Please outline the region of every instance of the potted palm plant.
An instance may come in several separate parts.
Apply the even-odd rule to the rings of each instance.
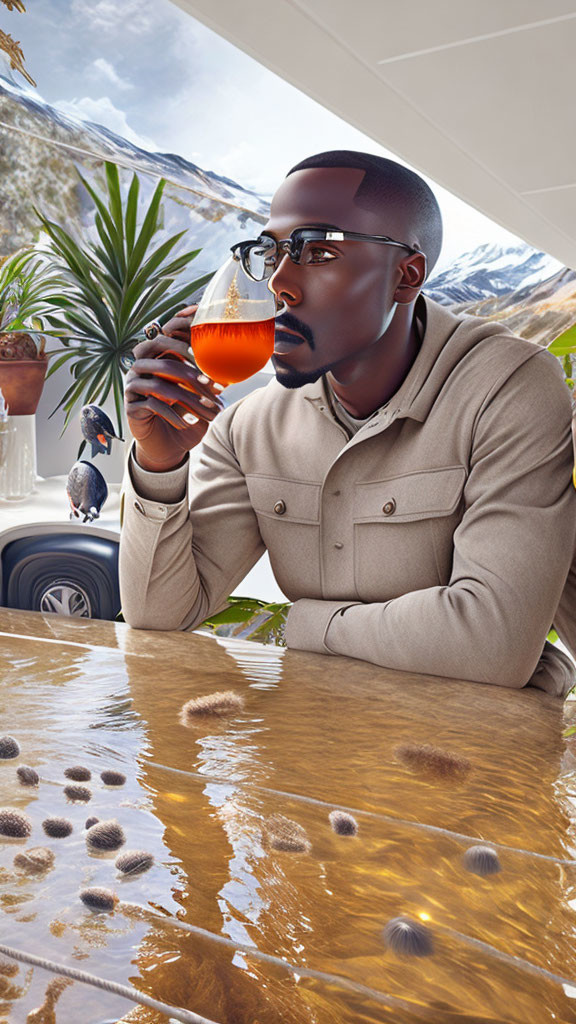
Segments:
[[[103,403],[111,394],[114,399],[119,435],[123,436],[123,376],[129,365],[127,358],[138,341],[146,324],[183,305],[195,291],[211,280],[212,273],[178,285],[182,273],[201,250],[197,249],[174,256],[174,251],[185,232],[178,233],[154,245],[162,223],[161,202],[166,180],[160,179],[146,210],[139,205],[140,183],[138,175],[134,173],[125,201],[122,196],[118,169],[114,163],[105,162],[105,188],[100,193],[78,172],[81,182],[94,203],[96,241],[77,241],[66,229],[50,220],[39,211],[35,211],[49,239],[48,246],[54,270],[64,277],[73,300],[60,310],[67,329],[59,348],[49,352],[54,357],[48,376],[67,363],[74,377],[52,414],[62,407],[65,412],[64,431],[79,404]]]
[[[11,417],[35,414],[46,375],[48,361],[45,349],[45,335],[58,331],[57,307],[66,305],[66,281],[38,250],[28,247],[5,259],[0,268],[0,388]]]

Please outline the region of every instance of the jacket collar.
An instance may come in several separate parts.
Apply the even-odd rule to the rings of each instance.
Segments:
[[[394,418],[407,417],[423,422],[426,418],[448,376],[469,350],[490,334],[512,334],[506,327],[481,318],[464,315],[457,316],[422,293],[420,297],[425,306],[425,330],[419,353],[402,385],[370,423],[388,425]],[[328,397],[326,380],[324,376],[313,384],[305,385],[301,390],[302,397],[333,420]]]

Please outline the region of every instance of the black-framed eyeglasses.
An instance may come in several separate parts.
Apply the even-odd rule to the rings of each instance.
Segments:
[[[412,253],[424,254],[417,248],[383,235],[372,235],[336,229],[312,228],[296,228],[287,239],[277,241],[270,236],[262,235],[257,240],[248,240],[237,243],[231,247],[234,259],[239,260],[246,274],[254,281],[262,281],[271,278],[284,254],[288,253],[293,263],[301,265],[320,265],[313,261],[314,248],[319,248],[311,244],[320,241],[339,241],[348,240],[368,241],[405,248]]]

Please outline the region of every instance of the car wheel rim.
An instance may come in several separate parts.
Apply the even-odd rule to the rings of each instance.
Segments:
[[[91,605],[87,594],[79,585],[68,581],[56,581],[44,590],[40,598],[40,611],[75,617],[91,617]]]

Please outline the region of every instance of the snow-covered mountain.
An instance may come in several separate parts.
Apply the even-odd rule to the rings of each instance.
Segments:
[[[101,179],[103,160],[111,160],[119,164],[122,185],[127,191],[134,169],[140,174],[142,202],[150,198],[160,176],[166,178],[163,231],[167,235],[186,230],[181,249],[201,248],[201,252],[188,270],[195,278],[215,269],[227,258],[230,245],[243,238],[255,235],[268,218],[269,201],[227,177],[205,170],[175,154],[146,152],[100,125],[75,120],[0,76],[0,131],[2,139],[0,150],[1,195],[0,214],[0,257],[38,238],[38,223],[33,210],[34,205],[76,234],[92,230],[94,218],[93,204],[79,182],[76,167],[90,180]]]
[[[475,302],[514,293],[517,301],[524,295],[528,296],[536,285],[553,277],[564,269],[561,263],[545,253],[538,252],[524,242],[515,246],[503,247],[497,244],[484,244],[469,252],[463,253],[450,267],[439,274],[431,277],[425,288],[426,293],[438,302],[448,305]]]
[[[431,278],[424,289],[425,293],[440,303],[451,307],[454,312],[490,318],[504,324],[516,334],[546,346],[576,320],[576,272],[567,268],[548,255],[535,250],[524,242],[514,246],[484,245],[459,257],[450,268]]]
[[[67,134],[71,143],[77,140],[79,134],[83,135],[85,144],[92,142],[91,151],[109,158],[113,157],[119,162],[123,162],[137,170],[164,177],[184,187],[196,188],[209,186],[214,195],[245,205],[249,198],[256,213],[267,216],[269,205],[254,192],[223,176],[210,171],[206,171],[177,154],[150,152],[136,146],[102,125],[72,118],[44,101],[39,95],[18,87],[7,77],[0,75],[0,96],[9,97],[19,105],[22,112],[28,113],[28,120],[35,118],[46,125],[48,121],[53,129],[59,129],[58,141],[65,144]]]

